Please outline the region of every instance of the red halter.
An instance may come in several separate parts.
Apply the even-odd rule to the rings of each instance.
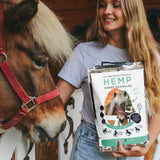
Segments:
[[[26,114],[32,110],[38,105],[44,102],[54,98],[58,96],[59,95],[59,91],[58,88],[50,92],[39,97],[29,97],[20,84],[16,78],[14,74],[11,69],[6,60],[7,58],[6,54],[3,52],[2,35],[2,23],[3,17],[2,8],[2,4],[0,0],[0,67],[6,78],[10,84],[11,86],[22,101],[23,103],[21,107],[22,108],[12,119],[5,123],[6,122],[0,122],[0,128],[6,130],[14,126],[19,123],[19,122]]]

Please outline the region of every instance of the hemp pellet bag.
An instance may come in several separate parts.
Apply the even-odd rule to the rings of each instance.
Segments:
[[[90,93],[93,107],[95,115],[95,123],[97,128],[99,139],[99,146],[101,151],[117,151],[118,140],[121,140],[122,144],[125,148],[129,148],[129,144],[134,144],[143,146],[147,145],[149,141],[146,108],[146,102],[144,82],[144,71],[142,66],[139,62],[135,63],[130,63],[132,62],[127,63],[123,62],[116,63],[112,63],[106,62],[110,64],[108,65],[96,66],[92,69],[88,69],[88,73]]]

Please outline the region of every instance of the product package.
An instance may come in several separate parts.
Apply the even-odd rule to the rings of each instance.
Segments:
[[[111,63],[108,65],[96,66],[92,69],[88,69],[89,85],[92,102],[95,115],[95,121],[98,133],[99,139],[99,146],[101,151],[117,151],[118,140],[120,140],[122,144],[125,148],[129,148],[130,145],[134,144],[143,146],[147,145],[149,141],[147,120],[146,107],[146,103],[144,81],[144,71],[142,66],[139,62],[135,63],[126,63],[121,62],[117,63]]]

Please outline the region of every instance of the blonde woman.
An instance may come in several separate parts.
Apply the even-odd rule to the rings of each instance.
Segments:
[[[81,86],[84,96],[84,100],[82,108],[82,113],[83,119],[76,132],[73,149],[71,156],[71,160],[111,160],[115,159],[128,160],[138,160],[143,159],[143,155],[147,152],[150,147],[160,133],[160,123],[159,125],[160,117],[160,78],[159,68],[160,60],[158,47],[152,36],[151,32],[148,25],[142,0],[98,0],[97,7],[97,15],[95,21],[90,27],[87,34],[87,41],[89,42],[79,44],[74,50],[74,52],[68,60],[59,74],[61,79],[58,85],[61,92],[61,98],[65,104],[75,88],[79,88]],[[119,149],[119,152],[105,153],[100,152],[98,148],[98,136],[94,122],[94,118],[88,86],[87,69],[101,64],[102,61],[119,62],[129,61],[134,62],[142,62],[145,70],[145,84],[152,114],[149,118],[149,124],[150,144],[146,147],[134,146],[129,150],[125,150],[119,141],[118,145]]]

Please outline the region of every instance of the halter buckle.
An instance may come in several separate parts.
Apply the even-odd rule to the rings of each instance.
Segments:
[[[23,106],[21,106],[22,108],[25,107],[28,111],[29,112],[35,108],[36,108],[36,103],[35,98],[37,97],[30,97],[30,100],[27,102],[21,105]]]

